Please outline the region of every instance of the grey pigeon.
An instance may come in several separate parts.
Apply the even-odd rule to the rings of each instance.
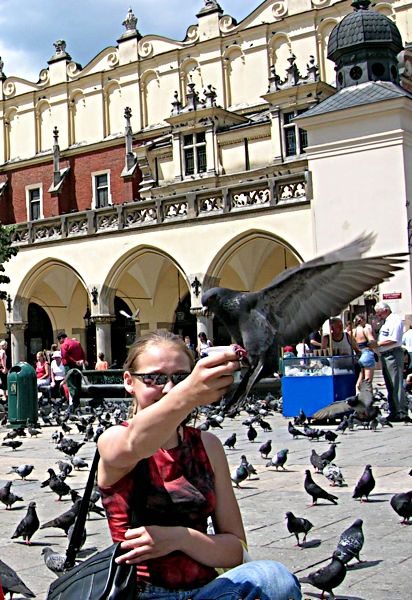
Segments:
[[[254,425],[250,424],[248,429],[247,434],[248,439],[250,442],[254,442],[254,441],[258,435],[257,430],[252,426]]]
[[[322,473],[325,477],[330,481],[332,486],[343,486],[345,482],[343,476],[342,471],[339,466],[338,466],[333,463],[329,463],[324,466]]]
[[[3,441],[2,444],[2,446],[8,447],[12,449],[14,451],[18,448],[22,446],[23,442],[16,440],[12,439],[14,440]]]
[[[344,247],[282,272],[264,289],[254,292],[244,292],[223,288],[213,288],[206,291],[201,300],[205,310],[216,315],[225,326],[235,342],[247,350],[250,367],[226,407],[239,405],[246,398],[256,381],[263,377],[270,376],[278,369],[278,348],[302,340],[315,328],[319,328],[330,315],[337,314],[355,298],[371,287],[380,283],[402,268],[400,255],[383,256],[362,258],[362,254],[369,250],[374,240],[373,235],[362,235]]]
[[[48,485],[53,492],[58,496],[59,502],[63,496],[70,494],[71,490],[70,486],[69,486],[58,476],[56,474],[53,469],[49,468],[48,470],[50,477]]]
[[[294,426],[289,420],[288,425],[288,431],[293,437],[293,439],[295,439],[299,436],[305,437],[305,434]]]
[[[83,527],[82,534],[80,542],[79,549],[81,549],[84,545],[86,541],[87,537],[87,532],[85,527]],[[67,534],[68,541],[70,542],[74,531],[75,523],[69,527]]]
[[[325,462],[321,457],[322,456],[318,455],[315,449],[312,449],[310,459],[310,461],[316,472],[322,472],[324,467],[326,463]]]
[[[78,513],[80,509],[81,499],[77,499],[71,508],[60,515],[49,521],[41,525],[40,529],[51,528],[57,528],[62,529],[67,536],[70,528],[74,523],[76,519]]]
[[[235,432],[228,437],[223,444],[225,446],[231,449],[234,449],[237,439],[236,434]]]
[[[287,460],[288,451],[290,450],[286,449],[281,449],[281,450],[277,452],[276,456],[272,457],[272,458],[266,465],[266,467],[276,467],[276,471],[280,467],[284,470],[286,470],[284,466]]]
[[[326,463],[330,463],[333,462],[336,457],[336,446],[338,446],[334,443],[332,443],[328,449],[327,451],[323,452],[320,456],[322,460]]]
[[[364,536],[362,528],[363,523],[363,519],[356,519],[350,527],[343,531],[339,539],[336,550],[339,554],[340,558],[345,565],[352,559],[355,558],[360,562],[361,562],[359,555],[364,543]]]
[[[306,470],[305,473],[304,487],[306,491],[312,498],[312,506],[317,504],[318,499],[324,499],[336,504],[338,499],[337,497],[329,493],[325,490],[321,488],[318,484],[316,484],[312,478],[310,470]]]
[[[57,464],[59,468],[61,473],[63,473],[66,478],[71,472],[72,472],[73,468],[72,464],[69,463],[64,461],[59,460],[55,462]]]
[[[8,481],[0,490],[0,501],[6,506],[6,510],[11,508],[14,503],[18,501],[23,501],[23,498],[11,492],[12,481]]]
[[[245,466],[248,472],[248,477],[250,480],[251,475],[257,475],[257,472],[253,465],[249,462],[248,461],[245,455],[241,455],[241,465]]]
[[[390,499],[390,504],[393,509],[399,516],[403,517],[402,524],[407,524],[412,516],[412,491],[407,491],[409,492],[396,494]]]
[[[42,554],[46,567],[58,576],[64,573],[64,567],[66,559],[66,555],[55,552],[51,547],[47,546],[42,549]]]
[[[39,528],[40,524],[36,511],[36,502],[30,502],[27,511],[26,515],[20,522],[17,526],[15,531],[11,538],[12,540],[21,536],[27,545],[31,545],[31,539],[34,534]]]
[[[29,475],[30,475],[33,469],[34,469],[34,465],[23,464],[18,466],[13,466],[11,467],[12,471],[19,475],[22,479],[23,480]]]
[[[262,443],[260,447],[259,446],[259,451],[262,457],[267,459],[272,449],[272,440],[267,440],[266,442]]]
[[[240,487],[240,483],[248,478],[248,471],[246,465],[241,463],[231,474],[231,480],[235,483],[236,487]]]
[[[313,525],[308,519],[301,517],[297,517],[290,511],[286,513],[287,527],[288,531],[294,534],[297,540],[297,545],[300,546],[299,534],[302,533],[304,534],[303,543],[306,542],[306,538],[308,533],[313,526]]]
[[[3,591],[5,594],[9,593],[11,598],[13,594],[18,594],[23,596],[26,598],[34,598],[35,594],[26,586],[22,580],[12,568],[1,560],[0,561],[0,580]]]
[[[83,468],[88,468],[88,464],[83,458],[75,456],[70,456],[70,461],[73,466],[75,470],[79,470]]]
[[[338,553],[334,552],[332,556],[332,561],[326,566],[316,571],[311,573],[307,576],[299,579],[301,583],[308,583],[322,591],[322,599],[324,592],[328,592],[331,599],[334,599],[333,589],[339,586],[345,578],[346,574],[346,569],[345,565],[341,560]]]
[[[335,442],[338,437],[338,434],[337,434],[331,430],[327,430],[324,435],[325,439],[330,442]]]
[[[370,464],[366,465],[363,473],[361,477],[358,481],[356,485],[353,494],[351,498],[360,499],[361,503],[364,496],[367,502],[369,496],[371,492],[375,486],[375,481],[372,472],[372,468]]]

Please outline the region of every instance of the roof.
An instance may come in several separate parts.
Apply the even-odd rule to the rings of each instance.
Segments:
[[[358,106],[400,98],[404,97],[412,100],[412,94],[401,87],[391,82],[377,81],[379,82],[368,82],[344,88],[295,119],[296,120],[303,118],[315,116]]]

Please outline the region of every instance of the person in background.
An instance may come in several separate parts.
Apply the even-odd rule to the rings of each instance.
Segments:
[[[375,354],[373,349],[377,347],[376,340],[371,325],[366,322],[365,315],[360,314],[355,316],[354,321],[354,326],[352,332],[354,338],[361,353],[358,363],[360,367],[360,372],[356,385],[356,389],[358,392],[360,384],[364,380],[368,380],[372,384],[374,373],[376,366]]]
[[[100,352],[98,355],[98,359],[95,365],[95,370],[107,370],[109,367],[108,363],[105,359],[105,356],[103,352]]]
[[[87,362],[85,353],[79,341],[68,337],[64,331],[58,333],[57,338],[60,344],[60,349],[63,363],[66,373],[72,368],[76,368],[82,370],[87,366]]]
[[[283,358],[295,358],[296,356],[293,350],[293,347],[291,346],[285,346],[283,349]]]
[[[310,333],[308,338],[310,351],[312,352],[321,350],[322,346],[322,336],[319,330],[316,330]]]
[[[200,332],[198,335],[199,342],[198,343],[196,350],[200,359],[201,358],[208,356],[207,351],[208,348],[213,346],[212,342],[209,340],[204,332]]]
[[[309,346],[305,343],[305,340],[302,340],[301,342],[296,345],[296,356],[300,358],[305,356],[309,354],[310,350]]]
[[[243,563],[246,540],[240,511],[237,503],[223,446],[214,434],[187,426],[188,418],[196,407],[208,405],[220,400],[234,380],[233,375],[240,365],[236,353],[231,350],[206,357],[194,364],[193,356],[180,337],[167,332],[154,332],[140,339],[131,347],[125,364],[124,383],[126,391],[133,396],[132,417],[121,424],[110,427],[99,438],[98,484],[113,541],[119,541],[123,552],[116,561],[135,565],[139,598],[152,599],[231,600],[235,599],[254,600],[259,597],[268,600],[302,600],[299,582],[284,566],[273,561],[253,561]],[[139,509],[139,527],[130,527],[128,513],[131,502]],[[213,533],[207,530],[210,519],[213,523]],[[218,577],[217,568],[228,569]]]
[[[46,388],[50,385],[51,381],[50,372],[50,366],[46,359],[45,353],[42,351],[37,351],[36,358],[35,369],[37,381],[37,388],[40,390]]]
[[[8,372],[7,361],[7,354],[6,352],[8,345],[7,341],[3,339],[0,342],[0,386],[3,391],[3,395],[7,400],[7,376]]]
[[[56,349],[53,353],[50,367],[51,381],[50,385],[51,391],[51,395],[53,398],[57,398],[61,397],[64,401],[64,392],[62,388],[62,384],[64,380],[65,376],[65,369],[62,363],[61,352]]]
[[[329,335],[324,335],[322,339],[322,349],[329,349],[332,345],[332,355],[352,355],[360,352],[355,340],[344,330],[342,319],[335,317],[329,320],[330,325],[331,339]]]
[[[185,337],[184,335],[184,342],[186,346],[192,353],[195,359],[196,357],[196,351],[194,345],[191,341],[190,336],[186,335]]]
[[[403,353],[402,344],[403,326],[401,318],[392,312],[390,306],[386,303],[380,302],[375,305],[375,312],[378,317],[384,321],[379,331],[379,335],[377,344],[380,354],[382,366],[382,371],[387,391],[387,398],[389,406],[389,419],[394,422],[410,422],[411,420],[408,414],[408,407],[403,384]]]
[[[402,344],[407,350],[409,354],[412,364],[412,324],[410,324],[409,329],[403,334],[402,339]]]

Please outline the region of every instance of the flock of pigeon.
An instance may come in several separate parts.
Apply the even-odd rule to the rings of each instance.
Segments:
[[[313,480],[311,467],[316,475],[323,475],[330,485],[336,488],[346,486],[342,470],[337,459],[339,436],[359,427],[376,431],[377,427],[393,427],[383,416],[376,424],[381,409],[374,404],[382,401],[382,394],[378,391],[370,394],[367,387],[363,386],[358,394],[339,405],[341,421],[336,427],[324,429],[314,427],[312,419],[308,419],[302,410],[293,422],[289,420],[287,428],[292,440],[302,438],[314,443],[322,439],[330,442],[328,449],[320,454],[313,447],[308,454],[308,467],[305,471],[303,489],[311,499],[311,507],[321,503],[338,504],[340,498]],[[358,518],[350,526],[341,533],[335,551],[330,558],[330,563],[305,577],[300,578],[301,582],[308,583],[322,591],[322,598],[326,591],[334,598],[333,590],[342,583],[346,575],[348,562],[354,559],[361,563],[360,554],[364,543],[363,520]],[[279,401],[269,395],[265,400],[246,403],[244,408],[249,417],[241,422],[246,428],[245,435],[252,444],[258,437],[260,430],[267,434],[272,429],[266,417],[280,408]],[[259,445],[258,450],[265,466],[277,470],[286,470],[289,449],[285,448],[274,451],[272,438],[267,440]],[[286,511],[286,525],[288,532],[296,537],[297,546],[304,548],[307,536],[313,526],[310,520]],[[352,491],[352,498],[366,503],[376,486],[371,464],[367,464]],[[412,516],[412,491],[394,494],[390,500],[390,506],[402,519],[401,524],[407,524]],[[240,463],[231,473],[231,478],[236,488],[242,488],[242,483],[248,481],[253,475],[256,480],[259,471],[249,461],[245,453],[240,456]],[[207,409],[205,421],[200,427],[221,428],[226,414],[215,409]],[[233,433],[222,442],[228,451],[229,461],[231,450],[236,449],[239,434]]]
[[[9,512],[17,504],[24,502],[24,484],[33,473],[34,465],[18,463],[18,454],[27,437],[48,436],[56,451],[54,466],[47,469],[47,476],[39,484],[39,493],[46,489],[51,491],[59,502],[63,498],[70,498],[72,503],[68,509],[47,522],[39,523],[35,500],[28,503],[26,514],[9,534],[12,540],[21,538],[27,546],[31,546],[33,536],[39,536],[42,530],[53,528],[61,531],[62,536],[69,538],[80,506],[81,495],[68,484],[75,470],[88,469],[89,464],[77,454],[89,442],[95,443],[102,432],[112,424],[120,422],[127,417],[127,405],[121,403],[116,407],[107,405],[83,415],[68,414],[56,407],[49,413],[40,408],[41,425],[33,426],[28,423],[26,428],[8,430],[2,441],[3,455],[14,459],[9,474],[20,479],[19,494],[13,491],[13,479],[8,480],[0,489],[0,501]],[[315,448],[308,449],[308,467],[305,471],[303,489],[311,500],[311,506],[325,503],[338,504],[340,498],[314,480],[312,469],[316,477],[323,476],[329,485],[338,488],[346,485],[342,470],[338,464],[339,436],[359,426],[376,430],[372,422],[378,415],[372,414],[373,419],[363,420],[361,414],[366,396],[360,394],[347,402],[352,405],[348,415],[344,414],[339,425],[333,429],[321,429],[313,426],[313,421],[307,419],[303,411],[286,426],[291,440],[304,439],[315,444],[321,439],[331,443],[326,451],[318,453]],[[363,521],[358,518],[341,534],[329,563],[299,580],[310,584],[333,597],[333,590],[341,584],[346,575],[348,563],[353,559],[361,562],[360,553],[364,544]],[[247,403],[244,408],[248,418],[241,417],[248,441],[254,443],[258,437],[271,435],[272,427],[267,417],[275,411],[281,411],[281,401],[269,394],[265,400]],[[276,471],[287,471],[288,448],[275,449],[271,438],[256,446],[264,467]],[[308,535],[314,527],[311,521],[288,510],[286,514],[287,531],[296,538],[297,546],[305,549]],[[16,572],[0,559],[0,577],[5,592],[19,593],[29,598],[35,595],[24,583]],[[239,465],[231,473],[232,482],[238,489],[250,478],[258,478],[259,471],[248,460],[246,454],[242,454]],[[352,498],[367,502],[376,484],[369,463],[353,490]],[[402,523],[408,523],[412,515],[412,491],[393,495],[390,501],[391,508],[402,518]],[[198,429],[221,429],[226,416],[225,411],[213,406],[202,408],[203,420]],[[48,545],[41,551],[46,567],[58,576],[64,572],[65,555],[55,551]],[[99,495],[97,489],[90,500],[90,511],[104,517],[104,511],[98,503]],[[236,447],[239,434],[233,433],[223,441],[228,453]],[[367,396],[368,407],[381,399],[378,394],[373,401]],[[378,427],[392,426],[382,418]],[[64,457],[58,458],[57,451]]]
[[[50,520],[41,523],[35,508],[40,500],[28,502],[26,514],[21,520],[17,521],[14,530],[9,533],[12,540],[21,539],[26,546],[32,546],[32,538],[40,536],[42,530],[51,528],[59,530],[63,536],[68,538],[63,544],[67,548],[81,503],[81,494],[68,483],[71,476],[77,471],[88,469],[89,463],[77,454],[89,441],[94,445],[100,435],[106,428],[127,418],[128,407],[124,402],[114,406],[110,403],[106,403],[99,409],[83,414],[74,415],[62,410],[58,402],[49,413],[44,407],[39,410],[39,424],[8,430],[3,439],[1,446],[10,449],[3,452],[3,464],[12,457],[13,462],[6,476],[15,476],[0,487],[0,502],[5,506],[5,510],[12,511],[14,506],[19,507],[24,501],[24,485],[19,485],[19,495],[13,491],[13,484],[16,475],[23,482],[30,482],[31,488],[35,479],[29,479],[35,468],[33,464],[18,464],[18,455],[26,439],[48,436],[56,451],[54,466],[48,468],[44,480],[39,482],[39,495],[50,490],[55,496],[57,501],[70,498],[71,506]],[[0,559],[0,580],[4,593],[20,594],[28,599],[36,596],[22,580],[16,571]],[[46,567],[58,576],[64,572],[65,554],[54,551],[52,547],[45,545],[41,551]],[[89,512],[105,518],[105,511],[98,503],[100,495],[96,488],[90,500]],[[86,542],[86,529],[83,536],[82,545]],[[79,434],[85,437],[79,442]],[[63,455],[60,459],[59,452]]]

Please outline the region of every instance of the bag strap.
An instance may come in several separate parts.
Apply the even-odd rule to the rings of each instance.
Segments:
[[[88,512],[90,500],[95,481],[99,459],[100,457],[97,447],[95,453],[78,514],[74,526],[72,535],[66,553],[65,570],[72,568],[75,562],[76,557],[80,549],[83,533]],[[142,459],[136,466],[133,473],[133,492],[131,497],[130,516],[130,527],[137,527],[141,524],[141,519],[145,504],[146,493],[141,493],[145,491],[145,483],[147,482],[148,464],[146,459]],[[142,488],[138,495],[136,483],[138,476],[142,476]]]

